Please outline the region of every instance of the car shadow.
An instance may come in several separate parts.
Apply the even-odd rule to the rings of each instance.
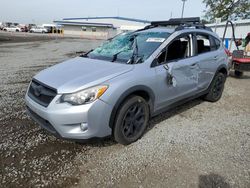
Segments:
[[[147,130],[146,130],[145,134],[153,128],[158,124],[174,116],[182,113],[204,102],[205,101],[200,98],[199,98],[192,100],[181,105],[166,111],[150,119]],[[76,141],[76,144],[85,145],[93,147],[108,147],[117,144],[111,136],[104,138],[95,138],[87,140]]]
[[[205,101],[200,98],[199,98],[192,100],[181,105],[166,111],[150,119],[147,130],[146,130],[145,134],[153,128],[158,124],[174,116],[182,113],[194,107],[195,106],[200,104],[204,102]],[[77,141],[75,142],[78,144],[87,146],[86,145],[93,147],[108,147],[117,144],[111,136],[108,137],[104,138],[95,138],[87,140]]]
[[[199,98],[192,100],[185,103],[181,105],[171,109],[158,115],[154,117],[149,121],[149,125],[147,131],[149,131],[156,125],[174,116],[182,113],[204,102],[205,101],[200,98]]]
[[[199,188],[230,188],[230,185],[226,182],[225,178],[219,175],[212,173],[208,175],[200,175],[199,178]]]

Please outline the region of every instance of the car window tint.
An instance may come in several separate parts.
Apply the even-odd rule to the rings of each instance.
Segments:
[[[196,35],[197,41],[197,48],[198,54],[207,53],[205,52],[210,52],[211,50],[211,43],[208,35],[204,34],[198,34]]]
[[[221,44],[220,40],[219,40],[215,38],[214,37],[216,50],[220,48]]]
[[[166,61],[170,61],[174,60],[183,59],[187,58],[191,56],[191,40],[189,36],[185,36],[178,38],[173,41],[168,47],[167,50],[167,54]]]
[[[211,51],[214,51],[219,49],[221,45],[221,41],[216,38],[212,36],[210,36],[211,46]]]
[[[165,51],[161,52],[161,53],[158,57],[157,59],[159,64],[161,64],[165,62],[166,60],[166,51]]]

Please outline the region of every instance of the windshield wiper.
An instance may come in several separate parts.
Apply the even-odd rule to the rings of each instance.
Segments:
[[[92,49],[90,50],[89,51],[85,53],[80,55],[80,57],[88,57],[88,54],[92,52],[94,50]]]

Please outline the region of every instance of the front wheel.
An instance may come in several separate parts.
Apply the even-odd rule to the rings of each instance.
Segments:
[[[219,100],[221,97],[224,89],[224,85],[226,80],[226,75],[223,75],[225,74],[219,72],[219,73],[216,74],[209,88],[209,92],[208,93],[204,98],[206,100],[211,102],[215,102]]]
[[[142,97],[138,96],[132,96],[123,103],[118,111],[113,131],[113,135],[115,140],[119,143],[125,145],[131,144],[132,143],[138,140],[142,136],[145,131],[146,130],[149,118],[149,108],[148,104]]]

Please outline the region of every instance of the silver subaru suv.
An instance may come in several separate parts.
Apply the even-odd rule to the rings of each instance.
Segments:
[[[199,18],[187,18],[185,19],[172,19],[168,21],[153,22],[143,29],[128,33],[121,34],[109,40],[99,47],[81,56],[51,67],[38,73],[31,81],[25,97],[27,112],[40,126],[57,136],[65,139],[82,140],[112,136],[118,142],[125,145],[132,143],[141,138],[147,127],[150,118],[168,109],[195,98],[202,97],[208,101],[215,102],[221,98],[228,71],[228,59],[222,42],[218,36],[210,29],[201,24]]]

